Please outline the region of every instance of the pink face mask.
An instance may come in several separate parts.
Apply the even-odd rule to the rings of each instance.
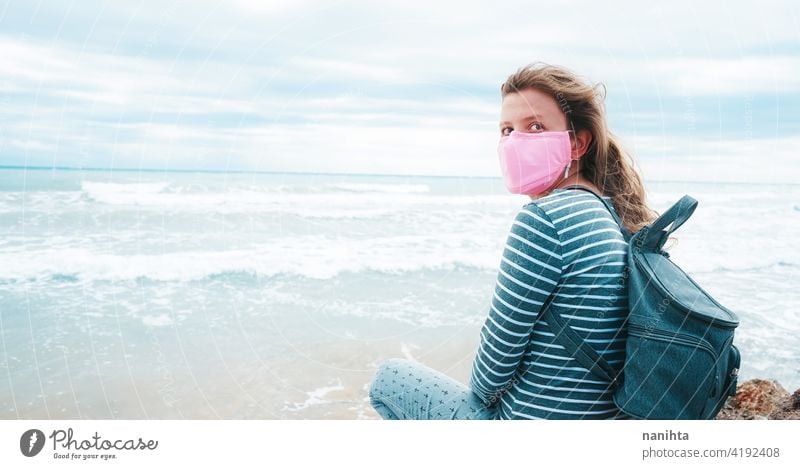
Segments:
[[[497,149],[501,168],[506,186],[511,193],[520,194],[537,194],[541,193],[553,185],[562,173],[567,173],[571,164],[571,145],[569,135],[570,131],[549,131],[534,133],[520,132],[512,130],[509,135],[501,137]]]

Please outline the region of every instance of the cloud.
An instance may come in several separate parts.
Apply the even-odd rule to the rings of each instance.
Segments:
[[[644,178],[654,180],[734,182],[757,182],[796,183],[798,174],[795,169],[800,161],[795,150],[800,142],[800,136],[772,138],[767,137],[734,139],[723,138],[715,139],[676,139],[665,136],[664,138],[652,137],[639,137],[626,139]]]
[[[644,170],[663,177],[796,178],[798,169],[769,170],[746,159],[756,152],[771,152],[770,164],[790,161],[789,149],[800,126],[799,116],[787,112],[800,97],[800,87],[795,6],[788,2],[740,5],[735,9],[724,3],[649,5],[628,1],[618,4],[559,2],[533,6],[527,2],[390,2],[369,6],[361,2],[261,2],[240,0],[232,3],[206,2],[81,3],[9,4],[0,18],[3,73],[0,83],[0,164],[46,164],[131,167],[151,164],[157,167],[477,175],[498,175],[495,151],[500,83],[519,66],[538,60],[566,65],[592,82],[605,82],[609,92],[607,103],[612,129],[635,145]],[[721,169],[726,155],[737,164]]]
[[[676,94],[705,95],[739,95],[743,93],[755,94],[772,93],[800,93],[800,76],[797,72],[800,68],[800,56],[754,56],[731,58],[662,59],[652,63],[653,72],[664,78],[666,91]]]

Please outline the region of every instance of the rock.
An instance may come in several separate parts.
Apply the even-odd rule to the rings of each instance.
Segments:
[[[800,419],[800,388],[791,395],[776,380],[758,379],[752,379],[739,384],[735,395],[728,398],[725,404],[715,419],[721,420],[744,419],[748,420],[759,419]]]
[[[776,420],[800,420],[800,389],[797,389],[792,395],[785,398],[779,405],[777,410],[770,414],[769,419]]]

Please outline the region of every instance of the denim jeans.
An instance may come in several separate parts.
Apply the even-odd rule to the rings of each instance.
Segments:
[[[477,420],[497,420],[498,404],[487,407],[468,387],[444,374],[416,361],[397,358],[391,358],[382,362],[371,383],[369,393],[371,404],[376,411],[385,420],[450,420],[454,419]]]

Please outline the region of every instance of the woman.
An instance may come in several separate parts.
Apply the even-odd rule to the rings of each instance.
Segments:
[[[620,227],[596,195],[567,186],[583,185],[610,201],[628,231],[635,233],[658,215],[646,206],[644,186],[630,159],[607,128],[602,99],[597,90],[563,67],[537,63],[520,68],[501,87],[502,102],[498,155],[507,189],[513,193],[529,195],[532,201],[523,206],[516,215],[505,245],[488,316],[480,330],[480,345],[473,362],[469,387],[415,361],[392,358],[382,363],[370,386],[371,404],[384,419],[619,419],[627,417],[613,404],[609,384],[582,366],[559,345],[548,323],[538,316],[549,298],[549,309],[569,322],[571,327],[618,371],[624,357],[625,319],[628,313],[625,276],[626,246]]]

